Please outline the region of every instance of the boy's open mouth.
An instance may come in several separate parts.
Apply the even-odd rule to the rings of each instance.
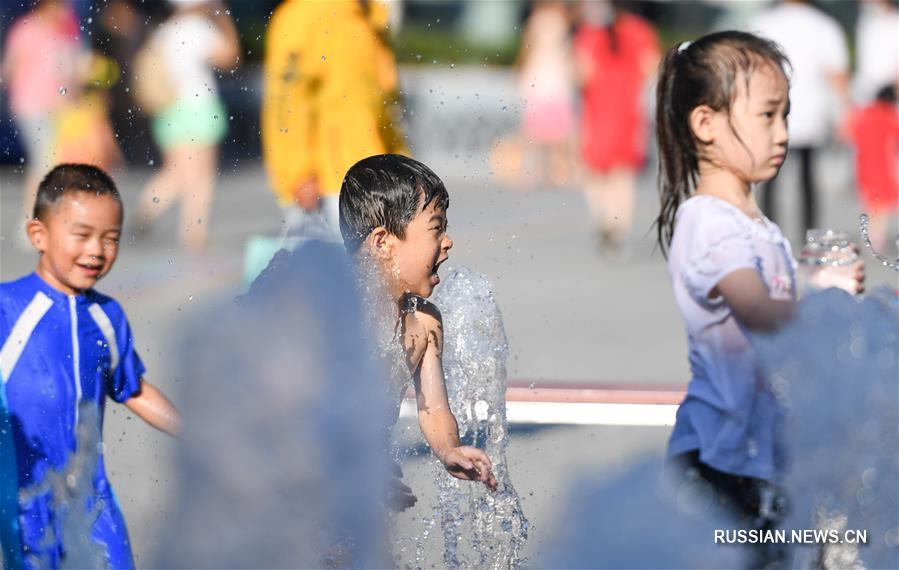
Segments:
[[[102,264],[96,263],[97,264],[92,264],[78,263],[77,265],[90,275],[98,275],[102,269]]]
[[[439,284],[440,280],[438,273],[441,264],[447,260],[445,259],[439,261],[433,266],[431,274],[431,280],[433,285]]]

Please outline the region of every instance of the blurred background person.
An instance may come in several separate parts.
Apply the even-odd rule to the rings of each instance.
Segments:
[[[899,109],[897,105],[897,92],[895,83],[889,83],[879,91],[874,101],[853,112],[849,119],[848,134],[855,148],[857,190],[864,212],[869,215],[869,236],[874,249],[882,254],[888,242],[888,233],[899,206],[899,143]]]
[[[329,239],[340,240],[338,220],[338,196],[344,173],[361,158],[377,154],[407,152],[399,121],[395,116],[398,80],[395,59],[385,37],[388,24],[388,10],[385,4],[363,0],[287,0],[278,6],[269,22],[266,38],[262,124],[263,158],[270,183],[282,212],[283,234],[294,237],[313,231],[312,227],[324,228]]]
[[[620,257],[632,224],[637,174],[645,163],[648,129],[643,100],[643,95],[647,82],[656,69],[660,53],[656,33],[649,22],[624,10],[621,2],[600,0],[582,3],[582,22],[576,34],[574,46],[579,80],[582,87],[581,150],[586,173],[585,192],[588,209],[594,225],[600,250],[614,257]]]
[[[95,45],[117,64],[121,76],[130,77],[134,60],[152,27],[146,24],[153,14],[143,4],[139,4],[133,0],[111,0],[102,6],[94,33]],[[130,164],[153,164],[151,161],[156,154],[150,132],[149,117],[140,109],[134,97],[129,81],[119,80],[110,87],[108,94],[110,123],[117,136],[125,159]]]
[[[77,19],[71,9],[62,0],[40,0],[32,10],[14,22],[6,39],[2,62],[2,78],[9,92],[10,108],[26,158],[22,213],[16,228],[17,243],[29,248],[24,229],[26,222],[30,219],[39,180],[55,162],[54,149],[56,142],[56,113],[72,97],[77,96],[79,63],[82,52]]]
[[[148,57],[152,62],[134,72],[147,78],[147,68],[156,68],[155,82],[160,90],[159,98],[170,100],[153,113],[151,132],[163,155],[162,169],[147,183],[140,197],[138,206],[139,234],[147,233],[156,219],[177,200],[181,201],[179,242],[190,250],[201,250],[206,246],[218,157],[218,146],[227,132],[227,112],[220,98],[213,69],[234,69],[238,64],[240,50],[237,32],[227,9],[221,2],[196,0],[169,0],[175,11],[148,39]]]
[[[108,171],[124,166],[124,159],[109,119],[108,89],[119,81],[119,68],[113,60],[94,52],[86,57],[87,65],[82,75],[76,95],[71,96],[71,103],[63,106],[57,113],[56,119],[55,162],[60,163],[78,163],[94,165]]]
[[[523,133],[527,143],[526,149],[532,149],[530,172],[538,174],[532,180],[560,187],[568,182],[571,174],[571,142],[575,116],[573,98],[573,71],[571,52],[571,25],[567,6],[564,2],[538,0],[532,4],[533,10],[526,23],[519,58],[519,89],[523,99]]]
[[[878,91],[890,83],[896,83],[899,78],[899,10],[894,0],[862,0],[856,26],[856,65],[853,88],[855,101],[861,104],[872,102],[876,97]]]
[[[776,42],[781,46],[791,63],[789,132],[790,138],[790,154],[799,158],[800,183],[804,203],[800,231],[816,228],[819,221],[817,187],[814,175],[814,158],[830,141],[836,124],[848,102],[848,52],[844,34],[837,21],[804,0],[785,0],[764,11],[751,21],[750,30]],[[782,224],[777,218],[775,179],[765,185],[762,206],[767,217]]]

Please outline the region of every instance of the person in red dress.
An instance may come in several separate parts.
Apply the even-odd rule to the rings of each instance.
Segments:
[[[894,84],[881,89],[874,101],[854,112],[850,118],[848,132],[856,150],[856,176],[859,195],[864,211],[870,216],[869,237],[875,250],[882,251],[886,244],[888,227],[899,207],[899,152],[899,108],[897,104],[897,89]]]
[[[576,34],[574,44],[578,74],[582,89],[581,151],[587,177],[585,192],[590,215],[596,228],[599,244],[607,253],[618,254],[631,226],[634,207],[634,193],[637,173],[645,162],[648,130],[643,101],[644,86],[657,67],[660,51],[655,31],[648,22],[621,9],[617,1],[605,2],[585,2],[583,6],[582,23]]]

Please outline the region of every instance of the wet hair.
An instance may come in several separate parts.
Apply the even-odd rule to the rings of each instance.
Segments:
[[[339,197],[339,222],[346,249],[350,254],[355,254],[368,236],[374,229],[382,226],[393,235],[404,239],[406,228],[415,215],[434,202],[438,208],[445,210],[449,207],[449,197],[443,182],[432,170],[422,163],[406,156],[394,154],[384,154],[368,157],[358,162],[349,169],[344,178]]]
[[[676,212],[681,203],[691,195],[697,181],[700,161],[700,142],[695,136],[689,123],[691,111],[704,104],[716,111],[729,111],[736,98],[738,81],[743,80],[748,90],[749,79],[753,71],[769,65],[788,74],[789,61],[777,44],[752,34],[736,31],[723,31],[704,36],[693,42],[674,46],[668,50],[661,64],[657,88],[656,129],[659,159],[659,190],[661,206],[656,222],[658,244],[665,256],[673,235]]]
[[[889,84],[877,90],[875,100],[884,103],[893,104],[897,104],[897,92],[895,84]]]
[[[39,185],[33,211],[33,218],[44,221],[48,211],[59,204],[61,200],[67,193],[80,192],[89,192],[98,195],[108,195],[114,198],[124,213],[121,197],[112,178],[100,168],[85,164],[66,163],[55,166],[43,179]]]

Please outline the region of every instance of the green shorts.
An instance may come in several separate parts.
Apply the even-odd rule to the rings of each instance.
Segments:
[[[227,130],[226,109],[218,98],[191,99],[181,98],[153,118],[151,127],[154,138],[161,148],[167,150],[183,146],[214,146],[221,142]]]

